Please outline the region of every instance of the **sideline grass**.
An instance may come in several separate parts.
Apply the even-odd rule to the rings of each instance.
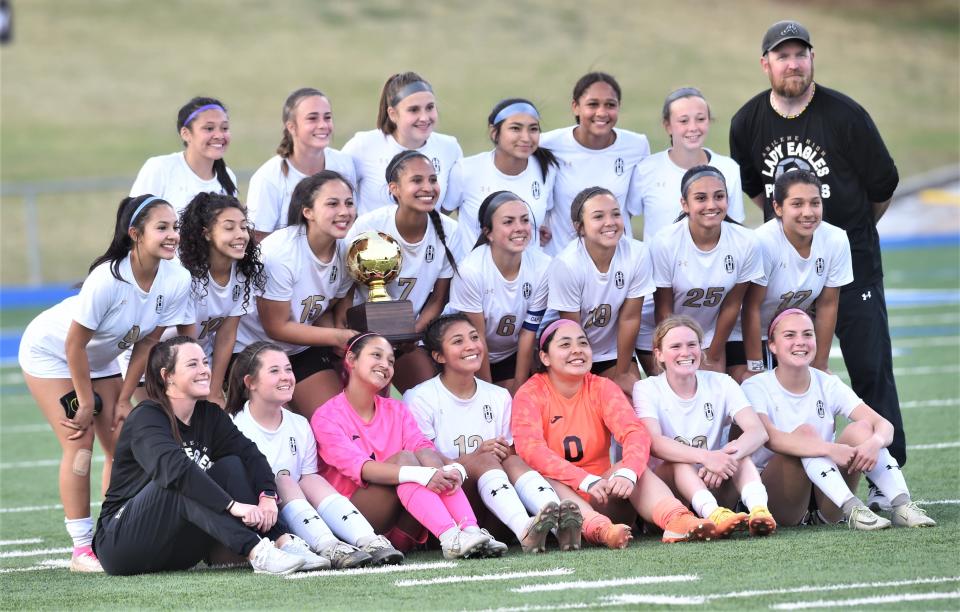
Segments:
[[[440,131],[458,136],[468,155],[489,147],[484,122],[491,106],[504,96],[530,96],[540,107],[546,129],[570,124],[569,94],[576,77],[593,68],[615,73],[625,88],[620,126],[648,134],[654,151],[667,145],[658,117],[664,95],[677,86],[696,84],[705,92],[716,118],[707,145],[726,153],[729,118],[744,101],[767,85],[758,63],[758,41],[767,25],[790,15],[810,27],[816,45],[818,81],[846,92],[865,106],[875,119],[904,177],[957,161],[960,34],[955,0],[924,0],[907,4],[857,1],[839,7],[823,2],[790,5],[749,0],[593,4],[564,0],[475,3],[467,0],[425,4],[383,0],[331,3],[297,0],[281,3],[172,0],[160,3],[97,0],[82,3],[35,0],[15,3],[15,39],[2,56],[0,176],[4,182],[89,177],[133,176],[147,157],[179,149],[174,127],[176,109],[194,94],[216,94],[230,107],[234,138],[227,160],[235,170],[254,169],[272,154],[278,141],[280,107],[287,92],[309,83],[329,93],[337,122],[336,145],[340,146],[357,130],[373,128],[379,90],[387,75],[406,68],[419,71],[434,84],[440,101]],[[100,248],[121,192],[44,197],[39,204],[46,281],[77,280]],[[23,223],[20,198],[5,198],[0,211],[0,284],[25,282]]]
[[[32,567],[46,561],[64,561],[66,554],[4,558],[5,551],[61,548],[69,545],[62,526],[62,511],[2,512],[17,507],[57,504],[56,466],[11,468],[9,464],[57,458],[57,443],[43,423],[13,368],[0,369],[0,541],[42,537],[42,544],[0,545],[0,607],[7,609],[103,609],[107,608],[300,609],[315,607],[334,610],[475,610],[506,607],[580,605],[587,608],[608,607],[608,595],[661,596],[675,604],[686,600],[685,608],[696,607],[695,601],[674,598],[704,596],[710,609],[760,609],[781,603],[950,592],[957,589],[960,568],[955,547],[960,539],[960,453],[954,448],[911,451],[905,473],[916,500],[954,500],[925,506],[940,526],[925,530],[894,529],[874,534],[852,532],[840,527],[783,528],[770,539],[739,538],[716,543],[665,545],[650,537],[641,537],[625,551],[587,550],[574,554],[521,555],[516,547],[503,559],[460,562],[456,567],[390,574],[342,575],[331,574],[291,581],[252,575],[248,570],[218,570],[122,578],[74,575],[62,568],[6,573],[9,569]],[[960,366],[960,321],[955,303],[936,306],[892,308],[897,368]],[[918,445],[960,441],[959,405],[956,401],[903,410],[909,444]],[[913,375],[898,378],[902,403],[960,399],[957,375]],[[697,581],[527,593],[511,592],[522,585],[672,575],[698,575]],[[895,251],[886,255],[888,275],[904,279],[889,283],[890,288],[913,288],[907,270],[923,270],[923,264],[959,257],[958,249]],[[572,568],[570,575],[463,584],[398,587],[395,581],[514,572],[544,572],[558,568]],[[899,609],[956,608],[956,599],[899,601],[888,607]],[[411,554],[409,563],[440,561],[439,551]],[[952,582],[877,585],[885,583],[954,577]],[[730,597],[731,592],[762,591],[752,596]],[[842,373],[842,362],[833,359],[830,366]],[[615,609],[636,609],[636,603],[624,603]],[[958,283],[939,283],[938,287],[958,289]],[[924,342],[936,339],[948,341],[927,347]],[[929,320],[948,321],[932,329]]]

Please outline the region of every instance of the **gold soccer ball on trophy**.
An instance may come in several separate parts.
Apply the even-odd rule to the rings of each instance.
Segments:
[[[369,288],[368,301],[373,302],[389,301],[391,299],[385,289],[385,284],[391,282],[399,273],[402,263],[402,252],[399,245],[393,237],[382,232],[370,231],[359,234],[350,244],[346,258],[347,271],[356,281],[365,285]]]

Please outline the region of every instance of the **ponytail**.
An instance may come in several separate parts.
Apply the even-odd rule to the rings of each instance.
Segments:
[[[432,209],[428,214],[431,222],[437,235],[445,250],[445,255],[448,261],[451,265],[455,273],[460,274],[454,257],[446,242],[446,237],[441,218],[439,213],[436,209]]]
[[[276,150],[277,155],[281,156],[281,171],[284,176],[287,176],[289,171],[289,164],[287,160],[294,152],[294,141],[285,124],[294,118],[296,108],[303,99],[316,96],[326,97],[320,90],[309,87],[305,87],[296,90],[289,95],[285,101],[282,111],[282,133],[281,140]]]
[[[199,113],[210,108],[218,108],[226,114],[228,109],[217,99],[208,97],[195,97],[178,110],[177,127],[178,134],[185,126],[188,130]],[[213,162],[213,170],[221,187],[226,195],[235,196],[239,193],[227,170],[226,162],[222,158]]]

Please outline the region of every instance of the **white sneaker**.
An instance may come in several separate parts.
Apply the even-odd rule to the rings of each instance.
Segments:
[[[75,547],[71,559],[69,567],[71,572],[92,573],[102,573],[104,571],[98,559],[90,546],[85,546],[81,547]]]
[[[460,530],[456,534],[449,538],[447,542],[441,542],[442,550],[444,558],[450,560],[454,559],[467,558],[484,547],[491,538],[486,534],[479,530],[472,533]]]
[[[279,549],[284,552],[294,556],[302,558],[305,561],[298,571],[307,571],[327,569],[331,568],[331,562],[325,557],[318,555],[311,551],[308,544],[301,538],[293,534],[288,534],[288,541]]]
[[[868,488],[867,505],[873,512],[886,511],[888,512],[893,510],[890,501],[876,485],[870,484]]]
[[[370,566],[391,565],[398,565],[403,563],[405,557],[403,553],[393,547],[392,543],[385,537],[381,535],[376,535],[369,541],[359,548],[371,556],[372,560],[370,562]]]
[[[333,543],[322,550],[317,551],[319,555],[328,559],[333,569],[349,569],[363,567],[369,564],[372,560],[372,556],[363,550],[338,540]]]
[[[910,503],[894,507],[891,516],[893,525],[900,527],[929,527],[936,526],[937,523],[931,518],[914,501]]]
[[[305,563],[303,558],[283,551],[275,547],[272,541],[267,538],[263,538],[252,551],[253,554],[249,561],[255,573],[260,573],[276,575],[286,575],[296,571]]]
[[[490,539],[483,545],[479,551],[480,555],[485,558],[494,558],[503,556],[510,548],[504,543],[497,540],[484,528],[480,528],[479,532],[487,536]]]
[[[869,531],[879,530],[891,527],[890,521],[877,515],[866,506],[857,506],[852,509],[847,521],[850,529]]]

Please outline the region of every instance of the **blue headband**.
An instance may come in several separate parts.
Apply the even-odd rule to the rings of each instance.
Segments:
[[[150,204],[155,201],[164,201],[160,198],[155,196],[150,196],[140,203],[135,210],[132,215],[129,222],[128,229],[132,228],[136,219],[141,212]]]
[[[427,82],[420,80],[409,83],[398,90],[390,99],[390,106],[394,107],[405,98],[415,93],[422,92],[433,92],[432,88]]]
[[[222,106],[218,104],[208,104],[200,107],[196,109],[188,115],[187,119],[184,122],[184,127],[188,126],[193,119],[199,114],[207,110],[216,109],[220,110],[226,114],[226,110]]]
[[[493,121],[493,125],[500,123],[510,116],[522,113],[528,114],[539,120],[540,116],[536,108],[531,104],[524,102],[516,102],[506,106],[497,113]]]

